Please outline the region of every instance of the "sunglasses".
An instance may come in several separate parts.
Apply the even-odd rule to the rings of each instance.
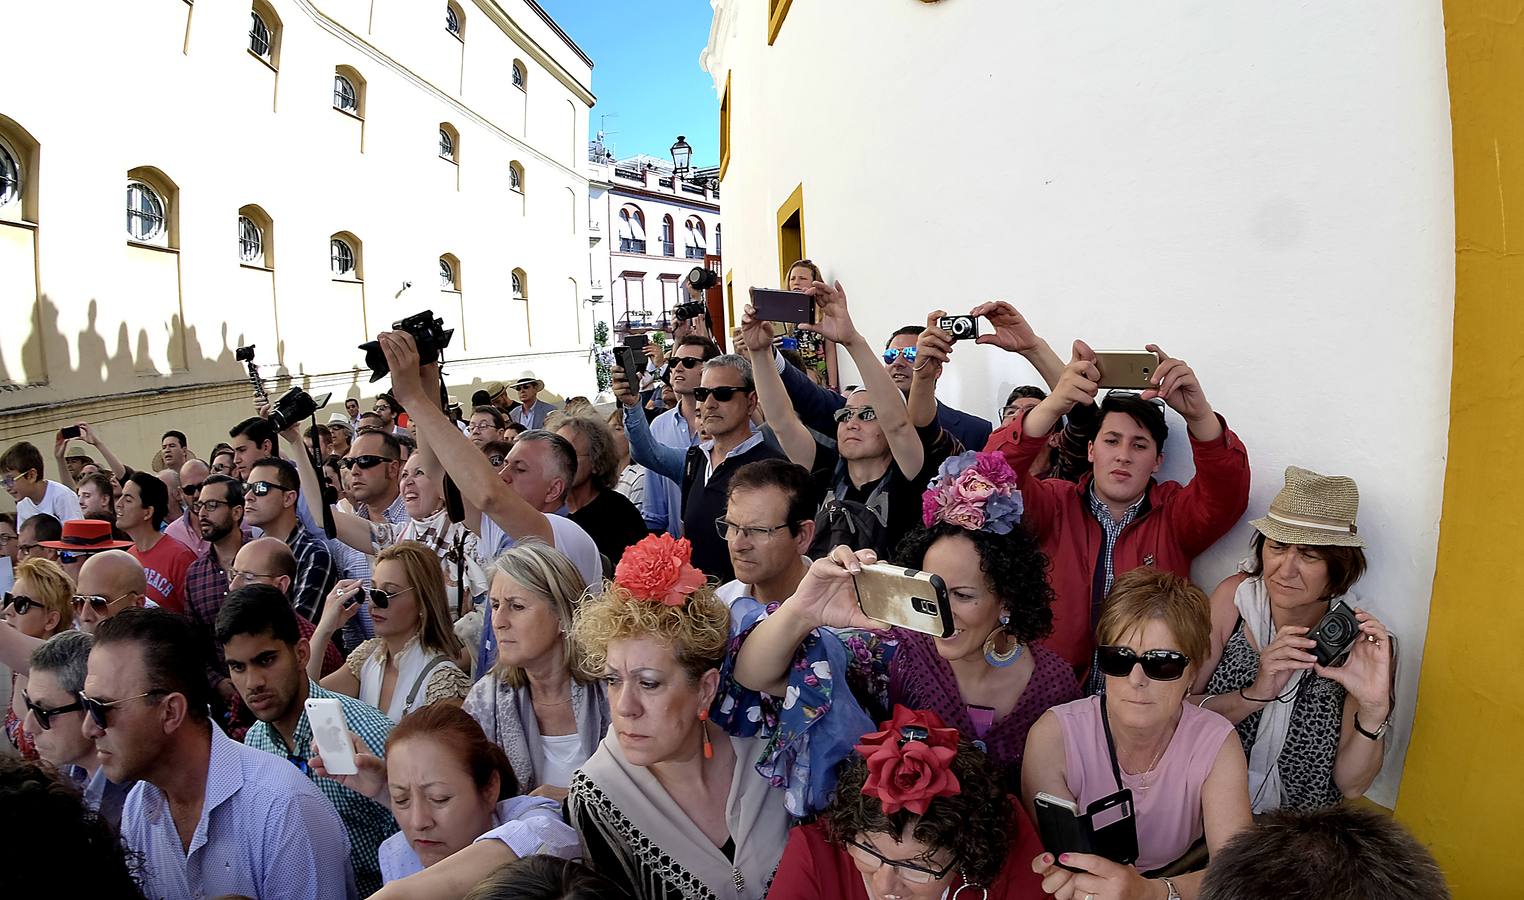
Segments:
[[[498,469],[504,465],[505,457],[499,454],[494,454],[487,457],[488,462],[493,468]]]
[[[940,870],[931,869],[908,861],[888,859],[874,850],[855,841],[849,841],[847,850],[860,871],[870,875],[886,865],[898,870],[899,876],[908,883],[921,884],[928,884],[945,877],[957,863],[956,857]]]
[[[886,365],[891,365],[895,362],[897,358],[902,358],[907,362],[913,363],[917,357],[917,348],[912,346],[904,348],[890,348],[883,351],[882,357]]]
[[[843,407],[836,410],[833,414],[834,421],[839,424],[855,418],[865,422],[875,421],[877,417],[876,410],[871,406],[864,406],[860,407]]]
[[[398,461],[396,458],[387,457],[376,455],[362,455],[340,459],[340,464],[346,469],[357,468],[367,470],[384,463]]]
[[[117,603],[136,595],[135,592],[128,592],[113,600],[108,600],[104,595],[82,595],[76,594],[71,597],[71,605],[76,612],[81,611],[87,602],[95,612],[100,613],[104,612]]]
[[[182,486],[182,493],[188,497],[192,497],[196,495],[202,487],[202,483],[191,484]]]
[[[712,394],[718,402],[725,403],[731,401],[738,393],[743,394],[751,393],[747,389],[737,386],[722,386],[713,388],[699,387],[694,388],[693,394],[697,402],[704,403]]]
[[[692,369],[702,365],[704,360],[700,357],[673,357],[671,361],[672,365],[680,367],[684,369]]]
[[[372,588],[367,591],[370,601],[375,608],[382,609],[387,609],[392,599],[403,594],[410,592],[414,589],[410,587],[390,593],[384,591],[377,588]]]
[[[246,494],[258,497],[263,497],[269,494],[273,490],[283,491],[287,490],[280,485],[265,481],[245,483],[245,490]]]
[[[1112,397],[1136,399],[1141,399],[1141,395],[1138,391],[1124,390],[1108,390],[1107,396]],[[1163,398],[1159,397],[1155,397],[1146,401],[1162,409],[1167,405]]]
[[[103,701],[91,698],[81,692],[76,695],[81,705],[99,729],[105,730],[109,727],[108,720],[108,715],[111,710],[121,705],[132,701],[151,697],[167,695],[173,692],[165,689],[153,689],[134,696],[112,701]]]
[[[45,708],[32,701],[27,692],[23,689],[22,698],[26,709],[31,712],[40,728],[44,730],[50,730],[52,717],[83,709],[82,703],[78,701],[66,705],[53,708]]]
[[[94,555],[97,551],[74,551],[58,550],[58,556],[60,563],[67,565],[82,562]]]
[[[1173,681],[1181,678],[1190,661],[1189,656],[1173,650],[1153,649],[1140,654],[1126,646],[1104,645],[1097,648],[1097,665],[1105,675],[1116,677],[1126,677],[1130,675],[1135,665],[1141,665],[1145,676],[1154,681]]]
[[[43,603],[26,596],[13,594],[7,590],[0,601],[0,611],[14,606],[16,616],[24,615],[34,608],[43,608]]]

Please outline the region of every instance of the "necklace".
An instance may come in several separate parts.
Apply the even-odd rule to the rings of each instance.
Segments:
[[[552,707],[571,704],[572,698],[569,696],[563,700],[553,701],[532,701],[532,705],[536,707]]]
[[[1136,789],[1140,791],[1145,791],[1153,786],[1153,779],[1146,777],[1153,774],[1157,765],[1162,757],[1169,744],[1167,739],[1160,748],[1147,768],[1141,772],[1137,773],[1128,773],[1139,779]]]

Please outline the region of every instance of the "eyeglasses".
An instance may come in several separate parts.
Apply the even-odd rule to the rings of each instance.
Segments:
[[[487,459],[490,465],[495,468],[500,468],[504,465],[505,457],[499,454],[494,454],[487,457]]]
[[[836,410],[833,414],[834,421],[839,424],[855,418],[865,422],[875,421],[877,417],[876,410],[871,406],[864,406],[860,407],[843,407]]]
[[[27,471],[13,474],[6,474],[0,477],[0,484],[8,489],[13,487],[18,481],[27,479],[35,470],[28,469]]]
[[[277,484],[266,481],[245,483],[245,493],[257,497],[262,497],[267,495],[273,490],[286,491],[287,489]]]
[[[0,547],[18,539],[16,534],[10,533],[0,534]]]
[[[40,548],[38,543],[34,542],[32,543],[18,543],[17,551],[18,557],[24,560]]]
[[[232,572],[231,584],[237,585],[263,578],[275,579],[279,577],[277,574],[245,572],[234,569],[230,571]]]
[[[32,713],[41,729],[48,731],[51,727],[51,718],[57,716],[83,709],[82,703],[77,700],[69,704],[53,708],[45,708],[33,702],[27,692],[23,689],[22,696],[25,708]]]
[[[82,692],[77,695],[81,704],[99,729],[104,730],[108,728],[108,715],[111,710],[130,701],[170,694],[171,691],[164,689],[153,689],[134,696],[112,701],[103,701],[89,697]]]
[[[396,597],[414,590],[411,586],[394,592],[389,593],[377,588],[372,588],[368,590],[368,595],[373,606],[379,609],[387,609],[391,601]]]
[[[489,429],[500,430],[499,426],[491,422],[481,422],[479,423],[472,423],[468,424],[467,429],[468,433],[475,434],[483,433]]]
[[[700,357],[673,357],[671,361],[672,365],[680,367],[684,369],[692,369],[701,365],[705,361]]]
[[[74,551],[58,550],[58,556],[59,562],[66,565],[70,565],[80,561],[81,563],[94,555],[100,551]],[[38,545],[31,545],[35,548]]]
[[[117,603],[130,597],[136,596],[136,592],[130,591],[110,601],[104,595],[84,595],[76,594],[71,597],[71,605],[76,612],[81,611],[87,602],[96,613],[104,612]]]
[[[398,461],[396,458],[373,455],[362,455],[343,458],[340,462],[345,469],[357,468],[367,470],[384,463]]]
[[[0,611],[14,606],[16,616],[24,615],[34,608],[41,608],[43,603],[26,596],[13,594],[7,590],[0,601]]]
[[[1127,390],[1109,390],[1106,397],[1113,397],[1131,399],[1141,399],[1141,395],[1139,392]],[[1162,397],[1155,397],[1145,402],[1148,402],[1162,409],[1167,405]]]
[[[916,360],[918,352],[916,346],[901,348],[890,348],[883,351],[882,357],[886,365],[890,365],[894,364],[897,358],[902,358],[907,362],[912,363]]]
[[[791,526],[786,523],[781,525],[768,527],[762,526],[744,526],[733,523],[722,517],[715,520],[717,531],[722,539],[730,540],[742,536],[752,540],[759,540],[767,538],[781,530],[787,529]]]
[[[196,495],[202,487],[202,483],[191,484],[182,486],[182,493],[188,497],[192,497]]]
[[[847,849],[858,869],[865,874],[876,873],[882,866],[887,865],[897,870],[901,879],[908,883],[919,884],[928,884],[945,877],[957,863],[956,857],[940,870],[935,870],[914,864],[908,861],[888,859],[874,850],[855,841],[849,841]]]
[[[696,401],[700,403],[706,402],[711,395],[720,403],[730,402],[738,394],[749,394],[749,390],[743,387],[735,386],[723,386],[714,388],[696,387],[693,392]]]
[[[1189,657],[1177,651],[1160,649],[1149,650],[1140,655],[1129,647],[1110,645],[1105,645],[1097,647],[1097,665],[1105,675],[1116,677],[1128,677],[1136,664],[1141,665],[1145,676],[1154,681],[1177,681],[1183,674],[1190,661]]]
[[[219,510],[223,508],[230,508],[235,505],[229,501],[212,499],[214,500],[199,501],[192,505],[194,510],[208,512],[215,514]]]

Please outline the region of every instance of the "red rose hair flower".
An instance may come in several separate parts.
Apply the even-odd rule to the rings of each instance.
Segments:
[[[682,606],[688,597],[706,583],[706,575],[691,564],[691,544],[686,538],[674,539],[667,533],[645,537],[627,549],[616,567],[614,581],[633,598],[660,603],[670,606]]]
[[[958,795],[962,789],[950,768],[957,751],[959,738],[957,729],[946,728],[936,712],[915,710],[896,704],[891,720],[881,723],[881,731],[865,735],[854,749],[867,760],[868,775],[862,788],[863,793],[878,799],[886,817],[904,808],[917,815],[924,815],[931,801],[937,797]]]

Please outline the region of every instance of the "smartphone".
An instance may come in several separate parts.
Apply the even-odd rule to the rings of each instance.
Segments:
[[[641,333],[642,334],[627,335],[623,340],[623,345],[629,347],[638,351],[642,351],[650,342],[647,334]]]
[[[358,772],[354,749],[343,714],[341,702],[337,699],[318,699],[310,698],[304,703],[314,741],[326,772],[333,775],[352,775]]]
[[[751,305],[755,308],[757,317],[762,320],[814,324],[815,320],[813,299],[808,293],[753,287],[749,289]]]
[[[1094,802],[1084,811],[1076,803],[1041,791],[1033,798],[1039,834],[1045,849],[1056,857],[1066,853],[1087,853],[1130,865],[1138,856],[1133,804],[1130,791],[1122,790]],[[1081,871],[1076,868],[1059,864],[1070,871]]]
[[[81,435],[81,429],[78,425],[65,427],[60,430],[61,437],[68,439],[78,439]]]
[[[1113,389],[1145,390],[1154,387],[1151,382],[1159,363],[1157,355],[1150,351],[1125,351],[1095,351],[1095,363],[1100,373],[1099,387]]]
[[[644,370],[646,359],[640,351],[630,346],[614,347],[616,361],[624,370],[626,380],[632,393],[638,394],[641,387],[641,372]]]
[[[943,579],[938,575],[887,563],[866,564],[853,579],[859,607],[865,615],[879,621],[936,637],[949,638],[954,630],[948,594]]]

